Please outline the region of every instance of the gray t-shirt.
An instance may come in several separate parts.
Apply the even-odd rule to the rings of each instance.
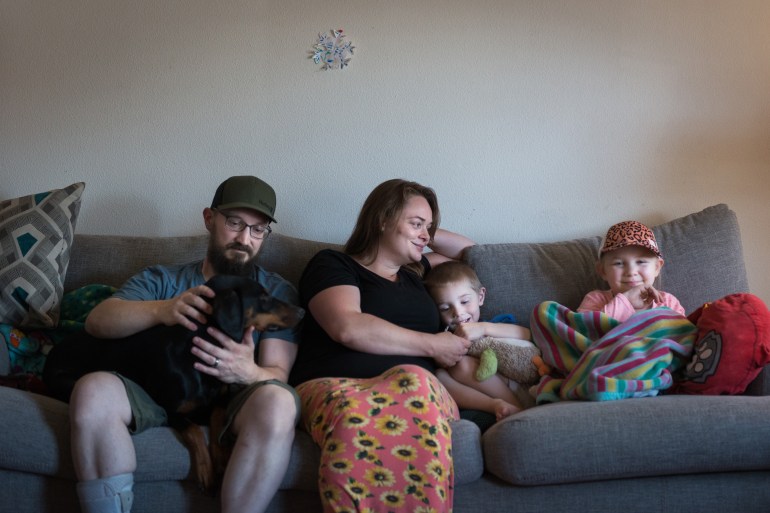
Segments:
[[[204,284],[205,280],[202,271],[202,260],[184,264],[172,265],[159,265],[148,267],[128,279],[112,297],[127,300],[137,301],[170,299],[179,295],[190,288]],[[273,296],[292,305],[298,305],[298,294],[294,286],[279,275],[265,270],[255,265],[250,277],[258,282]],[[265,338],[276,338],[297,343],[297,329],[286,329],[268,333]],[[261,340],[263,334],[255,331],[255,345]]]

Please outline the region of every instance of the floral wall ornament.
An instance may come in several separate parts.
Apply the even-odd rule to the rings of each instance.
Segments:
[[[310,56],[316,64],[320,64],[322,70],[339,69],[344,69],[348,64],[355,48],[350,41],[344,41],[345,36],[342,29],[330,30],[331,35],[327,34],[319,34],[318,41],[314,46]]]

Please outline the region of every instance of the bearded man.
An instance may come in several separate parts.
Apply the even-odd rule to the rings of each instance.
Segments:
[[[180,324],[194,331],[193,319],[203,323],[211,312],[211,306],[204,298],[214,297],[214,292],[203,284],[212,276],[222,274],[245,276],[257,280],[273,297],[297,305],[298,297],[295,288],[283,278],[256,265],[255,260],[275,221],[276,195],[271,186],[254,176],[235,176],[227,179],[217,189],[210,207],[203,209],[203,221],[211,237],[204,260],[178,265],[148,267],[132,277],[112,296],[95,307],[86,319],[86,332],[101,338],[125,337],[159,324]],[[193,365],[198,371],[216,377],[224,383],[237,385],[227,410],[228,416],[222,434],[211,433],[233,442],[232,451],[221,489],[222,512],[260,512],[266,509],[279,486],[287,468],[300,406],[297,394],[286,382],[297,353],[296,333],[292,329],[259,334],[249,327],[242,340],[232,340],[219,330],[210,327],[209,332],[221,347],[196,337],[192,351],[200,360]],[[151,427],[167,425],[166,414],[139,385],[116,373],[96,372],[84,376],[77,382],[70,398],[71,442],[73,462],[78,480],[77,491],[83,513],[129,513],[133,502],[133,474],[138,466],[131,436]]]

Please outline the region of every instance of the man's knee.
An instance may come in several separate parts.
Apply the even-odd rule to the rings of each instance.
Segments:
[[[127,411],[130,419],[130,408],[126,391],[121,380],[113,374],[104,372],[96,372],[85,375],[77,381],[73,389],[70,400],[70,416],[74,422],[92,422],[96,419],[100,418],[118,416],[125,417]]]
[[[274,414],[293,418],[294,415],[298,413],[298,399],[295,390],[276,384],[266,384],[255,391],[254,395],[257,403],[260,409],[266,409]]]
[[[269,383],[255,389],[243,405],[240,414],[244,423],[253,425],[258,422],[263,425],[268,424],[274,429],[282,431],[293,430],[299,415],[299,401],[293,389],[277,384]]]

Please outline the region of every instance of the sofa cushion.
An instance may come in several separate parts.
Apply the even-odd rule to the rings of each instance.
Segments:
[[[67,187],[0,202],[0,322],[26,328],[38,328],[53,327],[57,324],[65,277],[84,184],[80,182]]]
[[[77,234],[74,239],[70,264],[65,283],[65,291],[71,291],[92,284],[102,284],[120,288],[124,281],[148,266],[160,264],[175,264],[184,263],[204,258],[209,235],[200,235],[169,237],[155,237]]]
[[[552,300],[575,310],[587,292],[602,286],[602,280],[593,272],[584,272],[593,269],[600,241],[598,237],[550,243],[515,243],[483,244],[470,247],[465,253],[465,258],[476,271],[481,282],[487,290],[481,316],[488,319],[500,314],[513,314],[520,324],[529,326],[530,316],[536,305],[545,300]]]
[[[659,282],[661,289],[676,296],[688,314],[704,304],[734,293],[749,292],[749,286],[744,260],[740,231],[736,214],[723,203],[654,227],[656,238],[663,252],[665,263],[660,275]]]
[[[595,289],[608,287],[593,271],[602,236],[595,237],[548,243],[508,243],[475,245],[467,249],[464,257],[476,271],[487,292],[485,303],[482,308],[482,317],[491,318],[498,314],[513,313],[520,323],[527,326],[534,307],[542,301],[553,300],[573,310],[578,307],[585,294]],[[652,228],[664,256],[665,264],[655,285],[677,297],[688,313],[703,304],[736,292],[748,292],[748,285],[737,217],[726,205],[720,204]]]
[[[151,265],[184,263],[201,259],[205,256],[208,240],[208,234],[186,236],[156,237],[76,234],[73,244],[71,262],[65,285],[67,291],[97,283],[120,287],[124,281],[144,268]],[[338,245],[292,237],[275,232],[264,242],[256,262],[266,269],[276,273],[296,285],[307,261],[318,251],[325,248],[340,249]]]
[[[484,471],[484,462],[482,453],[480,429],[476,424],[468,420],[463,419],[452,423],[452,448],[455,479],[455,486],[458,486],[476,481],[481,477]]]
[[[567,401],[531,408],[497,423],[483,435],[482,442],[486,467],[490,472],[506,482],[519,485],[541,485],[661,475],[745,471],[770,468],[770,425],[765,411],[770,404],[770,397],[722,396],[685,396],[677,395],[604,402]]]

